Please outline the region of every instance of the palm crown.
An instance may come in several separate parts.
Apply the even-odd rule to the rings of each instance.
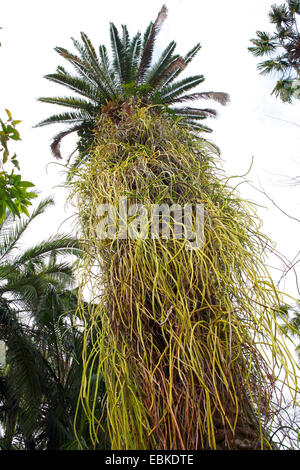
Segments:
[[[53,115],[39,123],[38,127],[53,123],[67,123],[71,126],[55,136],[51,146],[52,151],[56,157],[60,158],[60,143],[63,137],[73,132],[77,131],[80,138],[78,148],[88,134],[90,137],[100,115],[104,112],[110,112],[137,98],[143,103],[154,105],[156,109],[162,109],[179,119],[180,123],[198,130],[211,131],[199,122],[207,117],[216,117],[216,111],[208,108],[202,109],[185,106],[179,106],[184,102],[201,99],[212,99],[222,104],[226,104],[229,98],[227,93],[219,92],[204,92],[190,93],[190,90],[204,81],[204,75],[196,75],[176,80],[180,74],[201,48],[199,43],[184,57],[174,53],[176,46],[175,41],[171,41],[162,53],[156,62],[152,63],[155,41],[161,26],[167,15],[167,8],[163,6],[155,21],[150,23],[143,37],[139,31],[134,37],[130,38],[127,27],[123,24],[121,35],[114,24],[110,23],[110,37],[113,57],[111,61],[105,45],[100,45],[98,54],[85,32],[80,34],[82,42],[72,39],[78,55],[68,52],[65,48],[58,47],[54,49],[75,68],[76,74],[72,75],[60,65],[54,74],[46,75],[47,80],[66,86],[81,97],[41,97],[39,101],[73,108],[73,111]]]

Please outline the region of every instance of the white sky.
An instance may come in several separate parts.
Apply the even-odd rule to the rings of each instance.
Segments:
[[[249,1],[227,0],[216,0],[212,2],[197,0],[166,0],[169,14],[158,39],[157,46],[160,50],[174,38],[178,43],[177,52],[184,54],[200,41],[203,48],[187,69],[188,74],[204,73],[206,80],[204,84],[198,87],[199,91],[227,91],[231,96],[231,103],[225,108],[211,102],[193,103],[205,107],[209,105],[219,110],[219,119],[206,122],[215,130],[209,136],[221,149],[225,169],[228,175],[236,175],[246,173],[253,155],[254,165],[248,179],[258,185],[258,179],[266,191],[285,211],[299,219],[300,189],[283,184],[288,178],[300,174],[300,135],[298,127],[281,121],[285,120],[300,124],[299,106],[284,104],[270,94],[275,82],[275,77],[261,77],[256,69],[257,60],[246,50],[257,30],[273,30],[268,21],[268,13],[273,3],[281,4],[282,0],[253,0]],[[63,211],[67,192],[58,186],[63,182],[62,167],[56,164],[46,165],[54,161],[49,150],[49,144],[54,133],[64,127],[54,126],[34,129],[33,125],[53,113],[62,109],[35,101],[40,96],[69,95],[68,90],[53,84],[43,78],[45,74],[54,72],[58,64],[64,65],[63,61],[54,50],[55,45],[72,49],[71,37],[79,38],[80,31],[86,32],[95,45],[104,43],[109,47],[109,21],[119,26],[125,22],[133,35],[138,29],[143,31],[150,21],[154,20],[163,3],[163,0],[123,0],[102,1],[98,0],[54,0],[47,2],[36,0],[17,0],[10,2],[0,1],[0,39],[1,43],[0,112],[4,119],[4,108],[10,109],[14,118],[23,120],[19,128],[23,141],[15,145],[19,158],[23,177],[35,183],[43,196],[54,195],[57,205],[35,223],[27,239],[31,243],[55,233],[61,224],[71,213]],[[298,252],[299,246],[300,223],[289,219],[283,215],[262,195],[246,185],[240,189],[243,196],[267,207],[258,211],[264,222],[264,231],[277,243],[279,251],[291,258]],[[295,279],[290,276],[286,285],[287,292],[297,296]],[[63,146],[66,156],[71,152],[72,146],[70,141]],[[59,231],[69,231],[70,225],[69,221],[62,225]]]

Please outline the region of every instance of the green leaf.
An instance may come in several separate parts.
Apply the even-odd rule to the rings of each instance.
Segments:
[[[20,186],[26,188],[30,187],[34,187],[35,185],[32,183],[28,181],[21,181],[19,185]]]
[[[25,205],[21,205],[21,209],[23,213],[29,217],[30,215]],[[29,203],[30,205],[32,204],[30,203]]]
[[[0,224],[2,223],[5,217],[6,213],[6,203],[5,205],[4,201],[0,201]]]
[[[5,149],[3,154],[3,158],[2,161],[4,165],[6,163],[8,159],[9,153],[7,149]]]
[[[7,109],[5,109],[6,112],[10,120],[12,119],[12,117],[11,112]]]
[[[11,212],[19,217],[20,217],[20,213],[15,203],[11,200],[7,200],[7,205],[11,211]]]
[[[19,162],[17,160],[13,159],[11,161],[14,166],[20,171],[20,169]]]
[[[38,197],[37,194],[36,194],[32,192],[28,192],[26,193],[28,198],[34,198]]]

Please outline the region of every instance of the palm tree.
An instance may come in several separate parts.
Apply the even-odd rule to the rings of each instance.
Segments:
[[[203,75],[175,80],[199,49],[199,44],[183,59],[173,54],[175,43],[171,43],[156,63],[151,65],[154,42],[167,10],[164,6],[154,23],[150,23],[142,41],[139,33],[130,41],[126,26],[122,27],[122,37],[111,24],[113,62],[111,66],[104,46],[100,46],[99,61],[86,35],[82,35],[83,45],[75,42],[80,58],[62,49],[57,49],[75,68],[80,77],[71,76],[62,68],[47,78],[66,85],[83,95],[80,111],[50,117],[41,123],[70,122],[73,126],[55,137],[51,147],[56,155],[62,137],[74,129],[79,132],[79,157],[68,184],[77,210],[84,257],[80,289],[80,307],[86,286],[94,306],[83,313],[85,343],[88,339],[92,346],[89,351],[83,348],[84,364],[81,391],[81,401],[90,424],[91,438],[97,446],[103,418],[92,405],[97,397],[90,387],[103,378],[107,391],[106,408],[107,424],[112,449],[263,449],[271,447],[267,430],[274,411],[270,404],[276,382],[275,363],[287,364],[283,357],[286,351],[273,336],[281,331],[274,323],[274,312],[280,297],[262,260],[269,242],[260,232],[255,213],[228,184],[228,179],[219,168],[219,157],[214,147],[196,131],[203,129],[198,120],[215,113],[176,106],[187,100],[210,97],[225,103],[227,95],[189,93],[190,89],[203,81]],[[169,223],[169,237],[149,237],[148,226],[140,214],[129,212],[135,204],[147,211],[152,207],[204,207],[203,245],[190,246],[186,238],[177,238],[173,223]],[[107,221],[111,233],[100,230],[102,220],[99,211],[106,203],[115,210]],[[78,99],[43,98],[47,102],[78,107]],[[189,216],[193,227],[199,227],[195,211]],[[130,210],[122,212],[124,197]],[[142,226],[143,236],[130,236],[129,232],[137,234]],[[178,225],[188,227],[182,215]],[[274,368],[267,362],[274,357]],[[266,358],[262,353],[265,347],[268,351]]]
[[[300,38],[297,21],[299,20],[300,10],[300,0],[287,0],[285,4],[279,5],[272,5],[269,15],[270,22],[275,25],[276,29],[273,34],[263,31],[257,31],[257,37],[251,40],[253,45],[247,49],[257,57],[265,56],[268,57],[264,62],[259,63],[257,67],[261,74],[275,74],[280,76],[272,92],[275,96],[280,97],[283,102],[291,102],[293,97],[299,97],[299,82],[297,85],[297,80],[299,80],[300,70]]]
[[[0,338],[5,343],[7,351],[7,363],[0,376],[0,421],[5,433],[0,445],[1,449],[54,449],[79,447],[74,433],[74,418],[77,412],[77,419],[80,423],[79,439],[81,447],[85,447],[88,436],[88,424],[77,410],[77,405],[82,373],[82,354],[83,336],[75,317],[77,305],[77,291],[74,287],[74,270],[69,255],[77,257],[81,254],[77,241],[71,237],[57,235],[33,247],[20,250],[20,238],[35,218],[39,216],[53,201],[48,199],[40,203],[29,218],[16,224],[11,213],[7,215],[0,229]]]
[[[212,99],[224,105],[229,101],[228,94],[221,92],[190,92],[194,88],[205,81],[203,74],[187,77],[177,80],[179,76],[200,50],[200,44],[196,44],[186,56],[182,57],[175,53],[176,44],[173,40],[165,49],[155,63],[152,63],[155,42],[158,33],[167,15],[167,8],[163,6],[155,22],[150,23],[143,37],[139,31],[134,37],[130,38],[127,27],[123,24],[121,34],[114,24],[110,23],[110,35],[113,60],[109,58],[105,45],[100,45],[98,54],[85,33],[81,33],[82,44],[73,38],[74,45],[77,51],[77,55],[61,47],[54,49],[75,68],[76,75],[72,74],[59,65],[55,74],[46,75],[46,79],[64,86],[76,93],[79,97],[48,97],[38,98],[41,102],[54,104],[73,109],[73,111],[53,115],[39,123],[38,127],[54,123],[66,123],[72,125],[54,137],[51,148],[55,157],[60,158],[60,142],[67,135],[76,131],[80,138],[78,147],[82,154],[91,143],[92,135],[101,114],[116,115],[117,111],[122,109],[128,114],[135,100],[140,99],[143,103],[154,105],[156,110],[166,110],[175,118],[180,118],[180,124],[188,126],[198,130],[211,131],[208,127],[200,123],[204,118],[216,116],[216,111],[209,108],[202,109],[179,105],[188,101],[203,99]]]
[[[299,340],[300,332],[300,305],[298,300],[296,306],[292,306],[288,304],[283,304],[278,312],[278,316],[281,320],[282,318],[286,319],[286,323],[284,324],[283,328],[288,337],[291,336],[297,340]],[[297,344],[295,350],[298,357],[298,361],[300,362],[300,344]]]

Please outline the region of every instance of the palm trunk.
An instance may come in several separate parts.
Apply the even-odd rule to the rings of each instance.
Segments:
[[[279,297],[261,260],[266,240],[260,233],[254,213],[227,184],[227,179],[216,167],[217,156],[212,146],[201,139],[189,135],[177,125],[142,108],[136,110],[136,114],[116,124],[103,116],[92,159],[81,171],[73,186],[81,219],[86,258],[84,278],[91,283],[99,301],[96,309],[90,313],[94,320],[92,329],[86,332],[94,343],[92,355],[86,359],[105,380],[107,391],[107,417],[112,449],[262,449],[271,447],[265,436],[265,428],[271,415],[269,405],[274,387],[272,372],[257,345],[258,338],[272,337],[273,307],[279,304]],[[186,240],[176,239],[173,230],[170,239],[99,239],[97,213],[100,204],[110,203],[117,207],[124,196],[149,208],[150,204],[201,204],[205,207],[204,246],[188,250]],[[83,377],[82,395],[90,421],[97,422],[92,409],[88,386],[89,377]],[[93,425],[93,440],[97,439],[97,426]],[[277,348],[277,357],[284,353]],[[95,259],[100,270],[95,271]]]

